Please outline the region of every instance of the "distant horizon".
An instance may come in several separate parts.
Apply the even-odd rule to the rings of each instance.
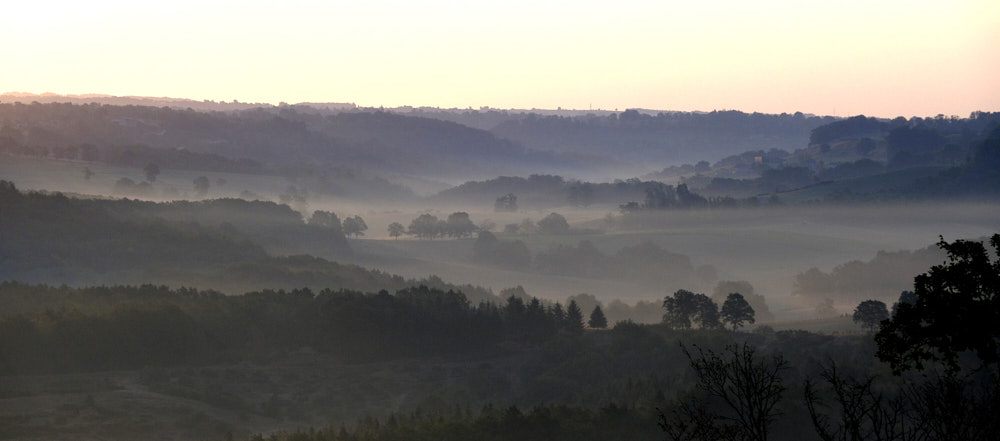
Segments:
[[[163,3],[96,0],[89,2],[17,2],[4,9],[9,19],[0,30],[5,66],[0,78],[0,89],[75,94],[101,92],[116,96],[180,96],[195,100],[236,100],[249,103],[352,102],[364,107],[426,106],[439,108],[558,109],[667,109],[696,112],[726,109],[773,114],[796,112],[833,116],[868,115],[883,118],[968,114],[977,110],[1000,110],[1000,4],[997,0],[833,2],[707,0],[700,2],[600,1],[464,2],[417,1],[319,2],[292,0],[280,3],[253,1],[239,4],[185,0]]]
[[[358,109],[405,109],[430,109],[464,111],[468,110],[479,111],[495,110],[500,111],[583,112],[599,112],[618,113],[628,110],[671,113],[705,113],[731,111],[736,111],[749,114],[756,113],[774,115],[801,113],[808,116],[823,117],[848,118],[858,116],[873,117],[883,119],[891,119],[902,116],[908,119],[915,117],[919,118],[952,117],[967,118],[976,112],[1000,112],[1000,109],[975,109],[963,114],[949,114],[941,113],[922,115],[897,115],[889,116],[860,113],[850,114],[820,114],[796,110],[777,112],[763,112],[734,108],[704,109],[688,110],[633,107],[609,109],[597,108],[584,109],[559,107],[555,108],[535,107],[498,107],[486,105],[462,107],[445,107],[429,105],[405,104],[394,106],[382,106],[364,105],[349,101],[331,101],[313,100],[297,102],[259,102],[219,99],[200,99],[172,96],[134,95],[116,95],[104,93],[63,93],[47,91],[42,93],[19,91],[2,91],[0,97],[48,98],[63,97],[78,100],[84,100],[90,98],[149,100],[160,100],[199,103],[212,103],[222,105],[231,104],[235,105],[280,107],[282,105],[296,106],[319,105],[351,105]],[[0,103],[5,102],[0,98]]]

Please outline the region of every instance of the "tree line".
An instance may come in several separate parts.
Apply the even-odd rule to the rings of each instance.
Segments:
[[[266,290],[231,296],[212,291],[150,285],[74,288],[0,282],[0,371],[5,373],[68,372],[209,363],[244,359],[254,354],[282,353],[306,346],[353,360],[378,360],[428,355],[495,352],[502,341],[538,346],[560,334],[580,334],[585,328],[583,311],[572,301],[566,306],[512,296],[501,303],[483,302],[473,306],[462,292],[418,286],[389,292],[367,293],[344,290]],[[590,315],[589,325],[595,329],[608,326],[599,306]]]
[[[585,425],[564,407],[539,406],[530,411],[534,418],[521,420],[522,412],[514,406],[499,414],[489,406],[477,416],[460,412],[429,419],[411,416],[380,421],[366,418],[352,429],[300,432],[271,436],[271,440],[409,439],[417,434],[444,439],[482,436],[486,439],[584,439],[597,434],[608,436],[637,436],[634,427],[622,427],[606,418],[610,414],[630,417],[632,422],[650,427],[651,409],[664,438],[672,441],[735,439],[760,441],[808,437],[824,440],[991,440],[1000,428],[995,414],[1000,410],[1000,336],[993,325],[1000,312],[996,299],[1000,278],[1000,264],[980,242],[960,241],[938,243],[949,254],[949,260],[916,277],[914,290],[878,326],[876,357],[883,365],[848,354],[849,363],[839,363],[832,358],[810,364],[797,360],[794,353],[808,350],[802,342],[771,345],[770,350],[762,350],[748,339],[719,348],[688,342],[680,345],[694,379],[688,390],[672,399],[658,398],[633,407],[608,404],[579,408],[574,413],[588,415]],[[706,329],[691,332],[710,332],[713,315],[711,303],[706,296],[681,291],[663,301],[672,326],[686,327],[692,314]],[[863,302],[856,308],[856,318],[884,314],[886,306]],[[562,419],[551,422],[550,430],[538,431],[538,419],[559,410]],[[1000,252],[1000,233],[989,239],[994,253]],[[793,341],[809,335],[801,331],[785,334]],[[889,377],[876,373],[887,364],[894,374]],[[792,399],[788,393],[795,388],[802,394]],[[858,342],[863,348],[870,340]]]

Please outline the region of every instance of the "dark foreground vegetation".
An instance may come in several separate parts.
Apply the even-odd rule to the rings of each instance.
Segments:
[[[915,278],[915,292],[906,294],[891,317],[882,321],[873,346],[870,335],[846,342],[802,332],[778,333],[768,338],[759,334],[728,337],[741,342],[727,344],[722,348],[690,342],[697,334],[683,335],[680,346],[690,365],[690,374],[669,400],[659,390],[656,396],[625,403],[611,399],[604,404],[584,406],[538,405],[525,412],[513,406],[502,410],[487,407],[474,416],[460,411],[427,415],[420,412],[381,420],[364,420],[351,429],[281,433],[266,438],[275,440],[474,439],[555,439],[660,438],[664,435],[649,430],[654,415],[669,440],[770,439],[878,440],[993,440],[1000,425],[995,417],[1000,407],[1000,334],[993,325],[1000,317],[1000,262],[980,242],[960,241],[939,244],[948,254],[950,260]],[[1000,234],[990,239],[994,253],[1000,252]],[[671,301],[664,301],[669,315]]]
[[[557,118],[501,112],[413,112],[406,114],[349,108],[344,112],[300,105],[212,113],[140,106],[0,104],[0,158],[65,164],[74,183],[101,181],[113,194],[171,200],[194,195],[198,201],[151,202],[20,190],[0,180],[0,439],[487,440],[588,439],[732,440],[994,440],[1000,414],[1000,241],[944,241],[935,248],[881,253],[827,270],[816,268],[798,274],[796,295],[820,302],[817,313],[835,315],[834,301],[857,304],[849,332],[829,335],[759,325],[774,318],[748,281],[715,281],[728,268],[717,268],[671,250],[663,236],[621,243],[603,232],[637,233],[719,209],[742,214],[782,212],[779,206],[818,203],[994,198],[1000,188],[1000,113],[974,113],[969,118],[834,119],[803,115],[653,114],[637,111]],[[382,260],[363,253],[380,248],[440,250],[431,259],[454,261],[462,271],[490,271],[503,277],[544,277],[653,287],[665,298],[632,308],[619,301],[601,305],[593,294],[575,294],[562,304],[529,297],[521,286],[495,294],[487,288],[451,285],[434,276],[416,280],[334,261],[414,263],[403,251]],[[502,173],[564,173],[566,176],[608,175],[647,169],[649,161],[676,161],[692,145],[715,146],[708,160],[669,168],[645,176],[596,184],[549,174],[489,179]],[[375,210],[333,213],[330,198],[459,205],[445,210],[422,206],[414,220]],[[474,180],[426,198],[380,176]],[[236,184],[276,178],[278,187],[250,184],[237,199],[205,200]],[[465,207],[490,208],[505,226],[488,219],[476,225]],[[392,238],[411,235],[414,241],[362,241],[357,238],[386,230]],[[656,324],[614,323],[632,309]],[[613,211],[600,220],[579,221],[585,208]],[[538,209],[537,223],[516,213]],[[727,252],[753,241],[726,243]]]
[[[215,292],[152,286],[75,288],[3,283],[0,287],[0,371],[5,378],[28,378],[24,374],[143,369],[142,384],[166,394],[177,394],[221,408],[237,408],[247,419],[280,418],[323,427],[331,418],[301,417],[338,399],[311,394],[259,397],[212,389],[220,381],[179,372],[212,372],[209,367],[300,358],[306,349],[341,363],[368,365],[402,360],[449,360],[453,367],[437,375],[438,395],[355,420],[342,417],[327,428],[254,435],[233,422],[208,425],[200,436],[290,440],[527,439],[716,439],[987,440],[998,430],[1000,335],[992,324],[1000,320],[996,289],[1000,284],[1000,263],[981,242],[940,242],[950,259],[916,278],[915,291],[904,296],[874,334],[835,336],[760,328],[748,333],[721,329],[698,307],[686,317],[679,306],[688,298],[696,308],[702,295],[678,292],[664,300],[664,325],[638,325],[622,321],[609,330],[587,329],[578,305],[545,304],[512,295],[501,304],[484,303],[474,306],[459,292],[420,287],[368,294],[346,291],[263,291],[228,297]],[[990,239],[993,250],[1000,250],[1000,234]],[[726,303],[746,304],[732,295]],[[722,319],[728,322],[730,315],[723,306]]]

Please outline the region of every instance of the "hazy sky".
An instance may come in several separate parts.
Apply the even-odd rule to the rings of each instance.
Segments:
[[[99,0],[60,2],[39,0],[7,2],[0,23],[0,91],[159,96],[250,102],[354,102],[363,106],[400,106],[555,108],[698,110],[729,109],[775,113],[801,111],[817,114],[895,116],[967,115],[971,110],[1000,110],[1000,1],[847,1],[608,1],[349,1],[109,1]]]

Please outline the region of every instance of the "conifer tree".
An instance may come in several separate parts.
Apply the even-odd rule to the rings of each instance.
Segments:
[[[595,329],[603,329],[607,327],[607,320],[600,306],[601,305],[596,305],[591,314],[588,323],[588,327]]]
[[[581,311],[575,300],[571,300],[567,308],[566,319],[566,329],[571,332],[575,333],[579,333],[583,331],[583,316]]]

